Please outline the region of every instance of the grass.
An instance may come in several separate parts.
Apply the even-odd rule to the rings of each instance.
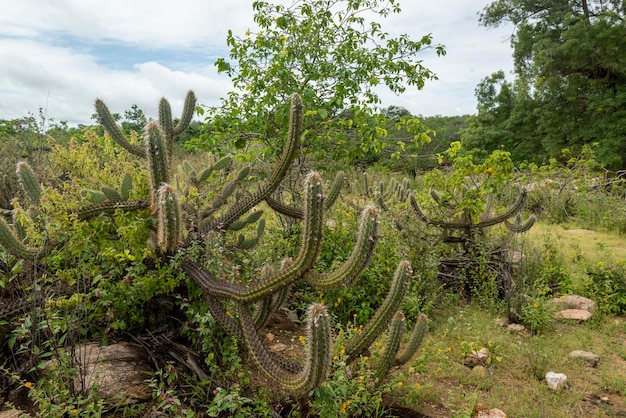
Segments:
[[[624,318],[604,317],[585,324],[553,323],[549,331],[542,335],[510,333],[496,324],[497,314],[472,306],[450,307],[436,313],[433,319],[432,330],[418,356],[411,365],[414,374],[404,374],[409,377],[406,386],[417,392],[417,409],[432,417],[468,416],[478,403],[486,408],[498,408],[514,417],[585,417],[618,416],[626,413],[624,398],[626,394],[626,364],[625,355],[626,322]],[[462,364],[469,347],[489,349],[491,359],[484,372],[473,371]],[[557,393],[548,388],[543,379],[547,371],[561,372],[568,376],[569,390]],[[591,351],[602,357],[599,366],[595,368],[569,358],[569,353],[577,349]],[[607,396],[610,403],[600,401],[598,405],[585,399],[599,399]]]
[[[597,314],[588,323],[569,323],[552,320],[545,332],[538,334],[509,332],[495,322],[501,316],[496,309],[485,309],[474,303],[463,306],[451,303],[431,314],[431,331],[418,355],[410,366],[411,374],[404,370],[398,373],[399,378],[407,378],[406,386],[414,393],[406,395],[407,403],[431,417],[470,417],[477,406],[502,409],[508,416],[523,417],[587,417],[626,416],[626,317]],[[566,229],[558,225],[538,222],[523,238],[526,251],[544,253],[553,251],[557,254],[550,259],[564,268],[574,284],[574,289],[583,289],[586,276],[584,267],[601,261],[616,262],[626,257],[626,238],[620,235],[583,229]],[[463,359],[473,349],[477,350],[486,347],[490,353],[485,371],[474,371],[463,365]],[[547,387],[544,378],[547,371],[561,372],[568,376],[569,389],[556,393]],[[600,364],[596,368],[568,357],[572,350],[590,351],[600,356]]]

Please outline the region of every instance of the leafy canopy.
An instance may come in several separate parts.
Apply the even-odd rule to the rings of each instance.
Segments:
[[[577,154],[586,145],[598,143],[597,156],[609,168],[623,168],[626,163],[626,145],[623,140],[626,133],[626,56],[626,4],[621,0],[566,0],[557,2],[545,0],[496,0],[483,10],[479,22],[488,27],[510,22],[516,26],[511,38],[516,78],[513,83],[506,82],[501,72],[485,79],[477,89],[478,114],[465,138],[467,147],[483,145],[488,152],[502,145],[511,150],[516,159],[543,160],[559,156],[561,149],[568,148]]]
[[[381,140],[386,134],[384,117],[373,110],[381,101],[378,95],[379,88],[384,86],[398,95],[410,87],[421,89],[427,80],[436,79],[435,74],[423,66],[419,55],[424,49],[433,48],[439,56],[446,54],[442,45],[433,45],[430,33],[415,41],[405,34],[394,37],[384,30],[377,20],[402,11],[397,0],[296,0],[289,6],[262,1],[253,2],[254,20],[259,29],[249,29],[242,37],[228,31],[227,42],[231,52],[228,58],[219,58],[215,64],[219,72],[228,75],[236,88],[223,101],[221,107],[209,109],[206,118],[210,127],[203,146],[215,151],[225,139],[231,139],[234,148],[244,148],[252,139],[279,149],[277,142],[287,125],[285,104],[292,93],[299,92],[308,111],[305,122],[308,128],[307,145],[314,150],[328,149],[330,138],[334,141],[334,152],[355,157],[382,146]]]

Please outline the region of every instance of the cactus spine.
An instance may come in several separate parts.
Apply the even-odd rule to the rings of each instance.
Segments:
[[[182,238],[182,230],[181,209],[175,192],[171,186],[167,184],[162,184],[158,191],[157,214],[158,214],[157,235],[157,243],[164,252],[170,252],[176,249]]]
[[[389,321],[398,309],[408,287],[409,281],[412,275],[412,271],[410,263],[406,260],[399,263],[394,276],[389,292],[379,308],[361,332],[348,342],[345,348],[346,353],[348,357],[347,362],[355,360],[361,352],[371,345],[373,342],[381,333]]]
[[[20,185],[28,197],[31,203],[35,206],[39,204],[41,194],[42,190],[34,172],[28,163],[24,162],[19,162],[17,165],[17,170],[16,170]]]
[[[15,256],[23,259],[27,259],[31,260],[37,257],[43,250],[39,248],[31,248],[23,244],[14,234],[11,228],[4,219],[0,216],[0,243],[2,247]]]

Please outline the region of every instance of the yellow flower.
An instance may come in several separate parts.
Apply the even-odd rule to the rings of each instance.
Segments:
[[[416,383],[415,387],[418,389],[421,388],[421,384],[420,383]]]
[[[301,344],[305,344],[305,340],[304,336],[300,335],[299,338],[299,340]]]
[[[437,353],[441,353],[442,352],[441,348],[438,348],[437,351]]]
[[[336,355],[333,356],[333,361],[337,361],[338,360],[338,356]]]
[[[340,414],[345,414],[346,412],[346,411],[345,407],[342,407],[340,411],[342,413]]]
[[[362,375],[360,375],[359,378],[359,380],[363,381],[364,380],[364,376]]]
[[[451,347],[447,347],[447,351],[450,352],[452,351],[452,348]]]
[[[71,412],[74,414],[78,414],[78,410],[77,409],[73,409]]]
[[[364,356],[363,359],[365,361],[366,361],[370,358],[368,356]]]
[[[345,350],[343,347],[340,351],[340,354],[343,354],[341,355],[345,354]]]
[[[409,373],[412,374],[413,374],[415,370],[414,367],[409,367],[408,370]]]
[[[30,388],[32,387],[32,383],[29,381],[28,381],[24,383],[24,385],[26,388]]]
[[[403,386],[403,382],[401,381],[399,381],[398,384],[399,387],[402,387]]]
[[[346,403],[346,405],[350,405],[351,404],[351,400],[347,400]]]

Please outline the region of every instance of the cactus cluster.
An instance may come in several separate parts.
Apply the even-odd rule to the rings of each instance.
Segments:
[[[354,284],[363,270],[369,265],[378,239],[379,211],[371,206],[363,210],[354,248],[346,261],[333,271],[322,273],[314,271],[321,249],[326,210],[336,201],[345,178],[344,173],[339,172],[326,193],[320,174],[311,173],[305,178],[303,207],[285,205],[276,198],[275,192],[285,177],[300,148],[303,129],[303,104],[296,93],[291,98],[289,129],[282,154],[264,182],[247,194],[235,192],[248,176],[250,169],[244,168],[211,193],[212,199],[192,192],[211,179],[214,172],[232,167],[232,159],[223,158],[204,170],[196,170],[189,162],[183,162],[174,173],[173,165],[173,146],[175,137],[189,126],[196,100],[193,92],[188,93],[180,122],[174,126],[169,103],[163,98],[159,104],[159,120],[146,122],[143,145],[130,142],[117,124],[103,101],[97,100],[95,106],[100,122],[110,137],[125,150],[145,162],[150,179],[150,196],[143,200],[130,200],[133,186],[130,175],[125,175],[118,186],[86,191],[82,194],[90,204],[74,211],[79,220],[87,220],[102,213],[123,210],[149,209],[149,214],[155,219],[157,243],[163,257],[169,257],[180,250],[182,257],[172,258],[203,291],[209,311],[219,324],[244,344],[257,366],[273,382],[295,394],[304,394],[321,384],[327,377],[331,367],[332,325],[326,308],[319,303],[310,307],[307,316],[307,349],[303,364],[295,364],[263,347],[260,330],[272,311],[281,307],[295,282],[304,281],[320,289],[331,289]],[[279,269],[265,268],[252,283],[245,285],[215,277],[202,267],[202,261],[185,255],[185,249],[205,240],[209,234],[241,231],[248,226],[257,224],[257,235],[248,239],[241,233],[237,239],[237,247],[245,249],[253,247],[262,235],[265,224],[260,210],[255,210],[262,201],[274,210],[302,222],[302,240],[296,257],[284,261]],[[376,366],[376,375],[382,381],[391,367],[407,362],[421,343],[427,326],[425,317],[419,318],[410,340],[400,352],[400,343],[404,334],[404,318],[399,308],[413,274],[410,263],[405,260],[399,264],[386,297],[367,325],[346,346],[348,361],[353,361],[389,328],[389,337],[384,354]],[[0,245],[21,258],[34,258],[42,251],[26,246],[5,220],[0,217]],[[36,205],[42,195],[39,183],[29,166],[22,163],[17,166],[20,184],[31,205]],[[235,315],[225,309],[225,304],[235,307]]]

